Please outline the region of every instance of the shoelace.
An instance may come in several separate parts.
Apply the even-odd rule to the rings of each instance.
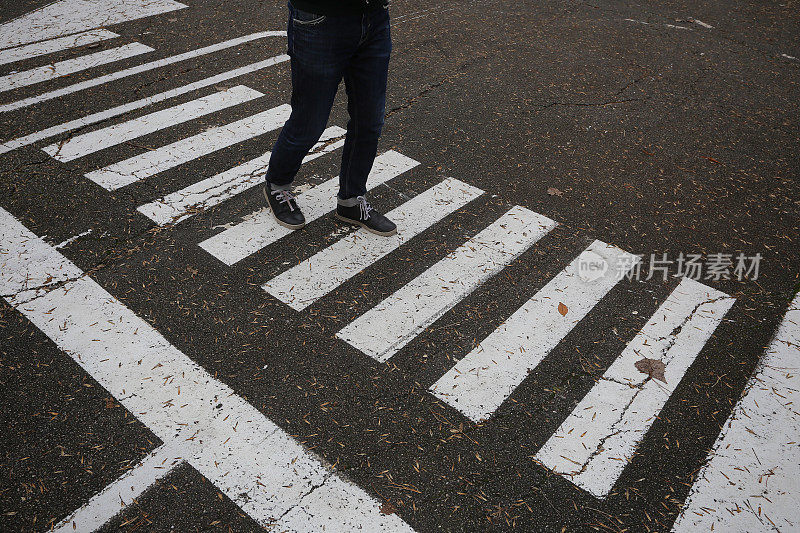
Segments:
[[[358,196],[357,199],[359,203],[360,210],[361,220],[368,220],[370,215],[369,216],[369,212],[374,209],[372,207],[364,196]]]
[[[295,209],[290,201],[295,201],[295,197],[290,191],[286,190],[272,190],[271,194],[275,195],[277,200],[281,203],[287,203],[290,209],[290,211],[294,211]]]

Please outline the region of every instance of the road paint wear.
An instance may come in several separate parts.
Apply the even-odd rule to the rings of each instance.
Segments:
[[[186,8],[184,4],[171,0],[58,0],[0,25],[0,49],[13,47],[63,36],[168,12]]]
[[[637,258],[615,247],[595,240],[586,250],[603,258],[609,266],[624,265],[620,268],[610,268],[598,279],[587,281],[580,277],[578,271],[583,254],[573,261],[474,349],[456,364],[431,387],[431,393],[476,422],[490,417],[543,359],[589,312],[619,281],[619,273],[624,274],[634,265]],[[559,303],[566,307],[566,314],[562,314]]]
[[[800,418],[800,299],[800,293],[794,298],[747,387],[715,442],[707,462],[699,473],[686,501],[684,508],[673,526],[674,533],[687,533],[710,530],[735,533],[794,531],[800,528]]]
[[[3,92],[55,79],[96,67],[136,56],[142,54],[154,51],[154,49],[138,42],[134,42],[119,47],[101,51],[51,64],[45,65],[32,69],[10,74],[0,77],[0,92]]]
[[[288,103],[231,123],[209,129],[203,132],[116,163],[86,174],[87,178],[108,190],[115,190],[200,157],[277,129],[289,117],[290,109]]]
[[[276,530],[333,531],[413,531],[396,514],[384,515],[377,500],[340,476],[222,382],[214,378],[66,258],[18,222],[8,211],[0,210],[0,294],[76,362],[132,414],[262,526],[274,526]]]
[[[261,97],[264,93],[239,85],[224,91],[220,91],[204,97],[104,128],[73,137],[66,141],[43,147],[44,151],[59,161],[67,162],[148,134],[210,114]]]
[[[0,154],[6,153],[21,147],[27,146],[37,142],[59,134],[66,133],[90,125],[157,103],[238,77],[289,60],[288,56],[280,55],[223,73],[148,97],[64,123],[25,136],[10,140],[0,144]]]
[[[567,478],[596,497],[606,497],[630,460],[637,446],[677,387],[686,372],[734,302],[734,298],[689,278],[684,278],[641,330],[535,456],[542,464]],[[665,363],[666,384],[639,371],[634,364],[643,358],[655,359]]]
[[[121,79],[185,60],[198,57],[235,46],[258,39],[273,36],[284,36],[286,32],[278,31],[269,31],[251,34],[169,57],[129,68],[47,92],[42,94],[6,104],[0,106],[0,112],[7,112],[12,111],[50,100],[113,81]],[[228,72],[234,73],[240,70],[244,73],[249,73],[264,67],[251,70],[246,70],[250,67],[264,63],[260,62]],[[225,80],[220,79],[194,88],[204,87]],[[171,91],[167,91],[160,94],[166,94]],[[194,83],[203,83],[203,80]],[[283,60],[289,60],[286,56]],[[185,87],[194,85],[190,84]]]
[[[29,44],[10,49],[0,50],[0,65],[11,63],[86,45],[97,43],[102,41],[119,37],[118,34],[105,30],[91,30],[91,31],[45,41]]]

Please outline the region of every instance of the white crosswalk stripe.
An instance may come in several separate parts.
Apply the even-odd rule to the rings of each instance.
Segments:
[[[124,510],[125,506],[132,504],[148,489],[155,483],[169,474],[184,462],[181,454],[168,445],[161,445],[152,452],[142,461],[100,492],[94,496],[84,505],[57,524],[51,529],[55,533],[71,533],[75,531],[93,531],[100,528]]]
[[[119,116],[129,112],[207,87],[215,85],[289,60],[289,56],[284,54],[225,72],[144,98],[57,125],[45,129],[40,131],[7,141],[0,144],[0,155],[14,150],[60,134],[65,133]],[[0,106],[2,112],[4,106]]]
[[[70,161],[118,144],[185,122],[261,97],[264,94],[247,87],[240,85],[224,91],[220,91],[207,96],[121,123],[73,137],[66,141],[46,146],[43,150],[56,159],[63,162]]]
[[[97,170],[86,174],[87,178],[108,190],[114,190],[211,153],[277,129],[287,120],[291,112],[291,106],[285,104],[232,123],[212,128],[198,134]]]
[[[214,176],[200,181],[181,190],[167,195],[153,202],[137,207],[138,211],[159,225],[182,222],[200,211],[217,205],[263,182],[271,154],[270,152]],[[302,161],[307,162],[337,149],[343,145],[343,140],[328,144],[330,140],[341,136],[345,130],[337,127],[330,127],[325,130],[320,140]]]
[[[387,360],[421,332],[464,298],[487,279],[496,274],[552,229],[557,224],[548,218],[516,205],[492,224],[374,308],[339,331],[337,336],[363,352],[382,362]]]
[[[8,303],[26,317],[164,443],[173,447],[188,462],[262,526],[284,531],[299,523],[308,531],[413,531],[397,514],[384,514],[375,498],[339,475],[242,397],[207,372],[61,254],[0,207],[0,240],[4,253],[0,254],[0,292]],[[178,396],[192,408],[185,409],[174,399]]]
[[[0,112],[7,112],[12,111],[71,94],[93,87],[142,73],[151,70],[189,59],[198,57],[229,48],[254,40],[272,36],[283,36],[286,32],[278,31],[260,32],[237,38],[176,55],[139,65],[57,89],[42,94],[6,104],[0,105]]]
[[[397,234],[390,237],[379,236],[360,229],[264,284],[263,289],[296,310],[302,310],[370,265],[387,255],[418,234],[481,195],[484,191],[452,178],[447,179],[415,197],[385,215],[399,227]]]
[[[98,30],[94,30],[58,38],[46,41],[37,42],[9,49],[0,50],[0,65],[12,63],[19,61],[91,44],[118,37],[120,35],[103,29]]]
[[[674,533],[690,533],[700,531],[716,531],[730,533],[742,533],[782,531],[797,531],[800,526],[800,416],[800,295],[796,294],[747,387],[713,446],[709,459],[699,473],[683,509],[673,527]]]
[[[186,5],[172,0],[57,0],[48,2],[41,2],[42,6],[12,20],[0,24],[0,48],[9,48],[110,26],[115,24],[186,8]]]
[[[684,278],[638,334],[535,456],[538,461],[555,472],[566,476],[574,483],[597,497],[606,497],[632,456],[638,444],[678,385],[685,373],[734,302],[734,298],[688,278]],[[659,360],[665,364],[665,383],[639,371],[635,363],[644,358]]]
[[[117,47],[70,59],[3,76],[0,76],[0,92],[3,92],[55,79],[96,67],[136,56],[142,54],[154,51],[154,49],[138,42],[134,42]]]
[[[232,265],[287,235],[293,231],[278,225],[268,207],[264,207],[246,217],[239,223],[200,243],[202,248],[227,265]],[[298,205],[302,208],[307,224],[330,212],[335,206],[335,199],[339,185],[339,177],[334,177],[297,195]],[[418,162],[394,151],[387,151],[376,158],[368,179],[368,186],[373,188],[417,166]]]
[[[617,283],[638,258],[604,242],[594,241],[588,248],[518,310],[504,323],[438,380],[430,390],[433,394],[475,421],[489,418],[539,363],[589,312]],[[581,265],[590,260],[599,260],[607,264],[607,270],[596,279],[585,279],[581,274]]]

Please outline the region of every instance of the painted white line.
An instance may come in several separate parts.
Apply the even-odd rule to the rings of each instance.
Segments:
[[[556,226],[555,222],[546,217],[519,206],[515,206],[496,221],[375,307],[343,328],[336,336],[381,362],[386,361],[410,341],[488,279],[495,275]]]
[[[42,7],[0,25],[0,48],[8,48],[94,29],[185,8],[187,6],[172,0],[61,0],[49,3]]]
[[[88,532],[97,530],[116,516],[128,505],[132,503],[157,481],[165,477],[184,461],[182,457],[167,445],[162,445],[154,450],[141,462],[93,497],[88,502],[55,526],[52,531],[60,533]]]
[[[697,19],[690,19],[693,23],[697,24],[707,29],[712,29],[715,27],[713,26]]]
[[[118,34],[105,30],[100,29],[86,32],[41,42],[34,43],[5,50],[0,50],[0,65],[11,63],[86,45],[118,37]]]
[[[97,130],[73,137],[65,141],[46,146],[42,150],[61,162],[70,161],[121,143],[185,122],[261,97],[264,93],[239,85],[224,91],[220,91],[182,104]]]
[[[795,297],[757,369],[712,448],[709,460],[702,469],[673,528],[674,532],[714,531],[735,533],[799,531],[800,527],[800,401],[800,294]]]
[[[267,206],[247,216],[239,223],[200,243],[202,248],[227,265],[232,265],[293,232],[277,223]],[[334,177],[319,185],[297,195],[297,200],[302,209],[308,224],[335,209],[336,202],[335,198],[339,187],[339,177]],[[395,151],[387,151],[376,158],[368,179],[368,185],[373,188],[417,166],[419,163]],[[341,130],[340,134],[344,134],[346,130]]]
[[[315,513],[312,531],[412,531],[396,514],[383,515],[378,502],[361,489],[339,477],[328,465],[315,456],[222,382],[217,380],[58,252],[28,230],[4,210],[0,208],[0,292],[7,302],[35,325],[168,446],[173,446],[177,453],[264,527],[275,525],[278,532],[297,520],[298,507]]]
[[[267,152],[261,156],[163,197],[153,202],[137,207],[138,211],[159,225],[180,222],[203,210],[217,205],[263,182],[271,154]],[[332,127],[325,130],[319,142],[313,147],[311,152],[303,161],[309,161],[332,151],[343,145],[343,141],[331,144],[319,149],[326,141],[341,135],[341,128]]]
[[[534,457],[545,466],[570,479],[573,483],[599,498],[606,497],[635,452],[637,446],[654,421],[685,373],[736,299],[688,278],[684,278],[648,322]],[[659,360],[665,364],[665,384],[636,369],[635,363],[644,358]]]
[[[615,285],[639,259],[615,247],[595,240],[583,253],[551,280],[504,323],[439,379],[431,388],[432,393],[476,422],[490,417],[523,381],[531,370],[536,367]],[[581,268],[592,260],[607,266],[596,279],[583,275]]]
[[[19,109],[45,101],[50,100],[113,81],[172,64],[188,59],[194,58],[245,43],[254,40],[271,36],[282,36],[287,33],[283,31],[267,31],[253,34],[233,39],[166,58],[161,59],[81,82],[28,98],[6,104],[0,106],[0,112],[7,112]],[[235,70],[247,69],[249,67],[243,67]]]
[[[2,154],[56,135],[64,133],[99,122],[157,103],[253,72],[289,60],[288,55],[281,55],[256,63],[191,83],[187,85],[119,106],[58,125],[18,138],[0,144],[0,154]]]
[[[28,70],[0,76],[0,92],[3,92],[55,79],[106,64],[154,51],[154,49],[138,42],[134,42],[114,48],[38,67]]]
[[[59,249],[63,248],[67,246],[81,237],[86,236],[92,233],[92,228],[71,237],[58,244],[54,245],[54,249]]]
[[[180,165],[189,161],[277,129],[287,120],[291,112],[291,106],[285,104],[229,124],[212,128],[198,134],[173,143],[86,174],[87,178],[108,190],[114,190]]]
[[[0,155],[21,147],[27,146],[44,139],[96,123],[157,103],[191,92],[226,81],[230,79],[254,72],[279,63],[290,60],[288,55],[280,55],[223,73],[148,97],[64,123],[18,138],[10,140],[0,144]]]
[[[481,195],[483,191],[453,178],[449,178],[415,197],[385,215],[398,225],[397,235],[387,237],[375,235],[361,228],[267,282],[261,288],[296,310],[302,310],[369,266],[390,253],[420,233]]]

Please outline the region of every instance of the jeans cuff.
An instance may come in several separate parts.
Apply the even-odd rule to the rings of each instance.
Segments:
[[[337,195],[337,204],[342,206],[345,207],[352,207],[358,205],[359,203],[358,197],[353,197],[345,199],[339,198]]]
[[[268,186],[270,191],[283,190],[291,190],[292,188],[292,183],[284,184],[275,184],[265,179],[265,182]]]

